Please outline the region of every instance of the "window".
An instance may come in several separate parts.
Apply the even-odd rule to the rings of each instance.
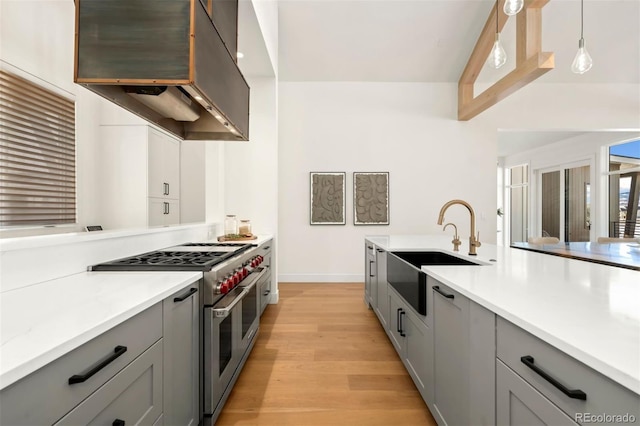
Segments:
[[[69,224],[76,223],[75,119],[75,102],[43,88],[4,70],[0,70],[0,228]]]
[[[640,237],[640,224],[639,220],[640,200],[640,139],[612,146],[609,149],[609,237]]]

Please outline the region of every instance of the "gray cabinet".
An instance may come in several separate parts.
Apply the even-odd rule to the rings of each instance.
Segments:
[[[559,426],[564,425],[576,425],[576,423],[556,406],[499,360],[496,360],[496,390],[497,424],[501,426],[514,425],[538,425],[542,426],[549,425]]]
[[[375,303],[373,307],[374,311],[378,317],[385,330],[388,326],[389,314],[388,296],[387,269],[387,253],[382,249],[376,247],[376,268],[375,279],[372,283],[372,292],[375,292]]]
[[[389,322],[388,334],[397,352],[423,398],[427,402],[431,400],[433,392],[432,388],[433,382],[433,356],[432,331],[419,316],[393,289],[388,290]]]
[[[196,281],[168,298],[125,321],[4,389],[0,393],[0,425],[41,425],[48,424],[71,425],[87,424],[196,425],[200,424],[200,347],[201,325],[200,281]]]
[[[376,257],[376,248],[374,244],[365,241],[365,303],[374,309],[377,304],[377,292],[374,290],[377,286],[377,279],[376,272],[377,274]]]
[[[199,366],[200,362],[200,340],[201,306],[199,302],[200,290],[199,281],[192,285],[177,292],[163,301],[164,364],[164,422],[169,425],[198,425],[200,418],[199,396],[200,392]]]
[[[53,424],[101,387],[162,337],[162,306],[157,304],[70,352],[6,388],[0,392],[0,425],[32,425]]]
[[[272,266],[273,240],[270,239],[259,246],[257,254],[262,256],[264,259],[261,266],[268,269],[268,270],[257,284],[258,287],[259,313],[261,316],[267,305],[271,300],[272,285],[274,272]]]
[[[625,417],[629,419],[635,418],[635,424],[640,424],[640,396],[625,388],[587,366],[508,321],[498,316],[497,327],[497,353],[498,363],[502,362],[507,368],[519,377],[557,409],[577,423],[602,424],[612,424],[621,423]],[[532,411],[542,418],[543,414],[535,412],[534,400],[522,399],[522,403],[531,407]],[[508,405],[503,404],[503,410],[509,410]],[[608,414],[599,417],[595,414]]]
[[[495,425],[494,395],[495,383],[495,315],[447,286],[429,277],[428,286],[432,290],[429,294],[433,307],[434,393],[432,414],[439,424],[460,425],[470,424],[481,425]]]
[[[75,408],[56,423],[55,426],[96,425],[104,425],[108,424],[119,425],[153,425],[162,414],[163,405],[162,388],[163,343],[161,339]]]

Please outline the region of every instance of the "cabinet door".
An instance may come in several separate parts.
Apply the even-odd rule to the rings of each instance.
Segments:
[[[148,226],[160,226],[165,225],[165,218],[167,214],[167,206],[168,202],[161,198],[148,198]]]
[[[365,241],[365,266],[364,270],[365,282],[365,303],[371,306],[372,296],[371,298],[372,288],[372,279],[375,275],[373,268],[375,264],[373,253],[375,249],[373,244]]]
[[[163,146],[163,160],[164,164],[163,169],[164,178],[168,184],[165,196],[168,198],[176,200],[180,199],[180,142],[166,135]]]
[[[381,249],[377,249],[376,254],[376,284],[375,288],[376,294],[376,300],[375,311],[381,323],[385,329],[387,328],[389,317],[388,295],[387,272],[387,256],[385,251]]]
[[[165,347],[164,356],[164,422],[169,425],[199,425],[199,373],[200,333],[199,326],[200,322],[199,283],[197,282],[187,288],[176,293],[163,301],[163,323]]]
[[[55,426],[70,425],[102,425],[111,424],[152,425],[162,413],[163,409],[162,385],[163,343],[161,339],[85,400],[56,423]]]
[[[163,134],[149,127],[148,132],[147,150],[148,148],[148,196],[160,198],[165,197],[167,180],[165,179],[164,148],[165,138]]]
[[[175,199],[179,199],[180,188],[179,183],[180,153],[180,146],[178,141],[152,128],[149,128],[148,137],[148,196]]]
[[[164,216],[164,225],[172,225],[180,223],[180,204],[178,200],[166,200],[167,205],[166,208],[167,208],[166,212],[167,212]]]
[[[552,425],[556,426],[567,425],[578,425],[572,419],[499,360],[496,360],[496,389],[497,425],[512,425],[516,426],[523,425]]]
[[[459,425],[470,424],[469,415],[469,399],[468,395],[469,385],[469,335],[468,331],[469,323],[469,300],[443,285],[438,283],[430,294],[433,299],[434,367],[434,406],[436,410],[433,414],[439,424]]]
[[[405,306],[394,292],[390,291],[388,299],[389,303],[389,311],[388,334],[393,345],[400,356],[402,356],[404,340],[403,332],[401,332],[400,325],[400,316],[404,306]]]
[[[416,386],[427,403],[431,403],[433,399],[433,334],[431,329],[426,326],[424,322],[418,319],[416,315],[408,308],[405,313],[401,318],[401,327],[405,335],[405,342],[404,363]]]

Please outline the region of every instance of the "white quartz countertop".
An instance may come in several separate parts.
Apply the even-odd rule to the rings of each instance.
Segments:
[[[4,388],[110,329],[201,278],[203,272],[85,272],[10,291],[0,293],[0,389]]]
[[[468,241],[464,241],[458,253],[453,252],[451,238],[440,236],[366,236],[367,240],[388,251],[407,251],[430,250],[442,251],[482,263],[487,266],[421,266],[424,272],[474,301],[636,393],[640,395],[640,272],[632,270],[505,247],[485,244],[478,248],[478,256],[468,256]]]

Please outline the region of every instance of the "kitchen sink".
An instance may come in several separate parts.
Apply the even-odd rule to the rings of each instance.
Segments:
[[[479,266],[485,264],[489,264],[482,261],[475,262],[443,252],[437,251],[407,251],[395,252],[387,252],[387,282],[399,293],[401,297],[421,315],[427,315],[427,274],[420,269],[424,265],[446,265]]]
[[[420,269],[422,265],[459,265],[480,266],[481,264],[446,253],[437,251],[421,251],[419,252],[391,252],[395,255],[403,260]]]

